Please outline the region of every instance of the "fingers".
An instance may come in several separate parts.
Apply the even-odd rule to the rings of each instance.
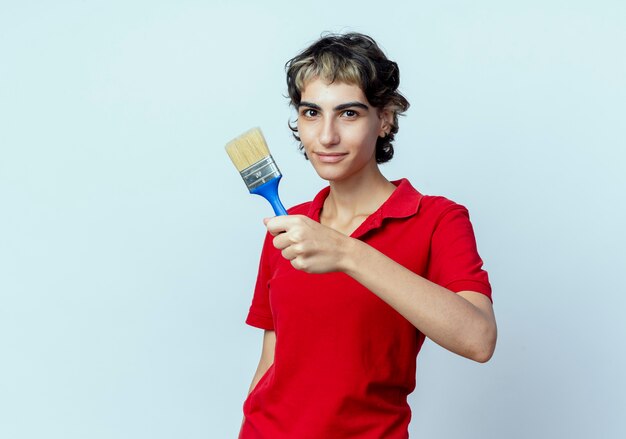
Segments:
[[[280,233],[274,237],[273,240],[273,244],[276,249],[283,250],[296,243],[294,241],[287,233]]]
[[[266,218],[263,220],[266,227],[268,231],[271,235],[276,236],[282,233],[287,232],[297,226],[305,223],[308,219],[307,217],[300,215],[287,215],[283,216],[278,216],[270,218]]]
[[[282,257],[290,261],[292,261],[298,257],[299,256],[301,256],[299,250],[298,252],[296,248],[293,248],[296,246],[289,246],[281,250],[281,253]]]
[[[279,216],[275,217],[269,218],[264,218],[263,221],[265,226],[268,231],[272,236],[276,236],[283,231],[280,226],[282,225]]]
[[[271,235],[274,236],[273,241],[273,245],[276,249],[281,250],[281,253],[284,258],[291,261],[302,254],[306,245],[307,234],[310,230],[306,225],[307,217],[294,215],[290,217],[280,216],[264,220],[266,227]]]
[[[284,221],[282,217],[278,217],[276,222],[273,218],[265,224],[269,232],[274,236],[273,243],[274,247],[280,250],[284,250],[305,240],[305,234],[301,226],[303,220],[295,218],[294,220]]]
[[[264,219],[264,223],[268,231],[273,237],[273,246],[280,251],[283,258],[291,262],[292,266],[298,270],[313,273],[323,273],[336,270],[338,265],[337,251],[342,245],[338,236],[344,236],[303,215],[292,215],[290,216],[280,216]]]

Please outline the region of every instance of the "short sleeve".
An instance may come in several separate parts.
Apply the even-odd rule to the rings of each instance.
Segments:
[[[444,211],[434,229],[431,242],[431,252],[427,277],[432,281],[454,292],[467,291],[472,291],[484,294],[492,301],[491,288],[488,277],[488,273],[483,269],[483,262],[478,253],[474,232],[467,209],[460,205],[455,205]]]
[[[269,251],[272,247],[272,236],[267,232],[260,258],[258,273],[252,301],[246,321],[248,325],[268,330],[273,330],[274,326],[269,296],[269,281],[271,277],[270,255]]]

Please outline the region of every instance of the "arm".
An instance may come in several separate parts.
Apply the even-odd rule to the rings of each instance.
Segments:
[[[254,389],[260,379],[273,363],[275,350],[276,338],[275,331],[271,330],[265,330],[263,339],[263,343],[261,357],[248,392],[248,395]]]
[[[480,293],[469,291],[455,293],[412,272],[360,240],[349,237],[305,217],[296,215],[289,217],[276,217],[266,222],[269,231],[274,237],[274,246],[282,250],[282,254],[297,269],[313,273],[340,271],[352,277],[396,310],[425,335],[443,347],[453,352],[476,361],[487,362],[491,357],[495,348],[497,329],[491,301]]]
[[[261,378],[273,363],[275,350],[276,338],[275,331],[271,330],[265,330],[263,340],[261,357],[257,368],[248,391],[248,396],[256,386]],[[242,426],[245,418],[242,422]]]
[[[491,300],[482,294],[469,291],[455,293],[416,274],[359,240],[347,238],[346,244],[338,248],[343,249],[339,264],[341,270],[363,285],[391,306],[429,338],[446,349],[479,362],[485,362],[490,359],[495,348],[497,329]]]

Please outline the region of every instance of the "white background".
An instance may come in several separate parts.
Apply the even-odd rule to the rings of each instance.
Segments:
[[[0,438],[43,438],[234,438],[238,432],[242,405],[260,353],[261,331],[245,325],[263,233],[262,218],[272,213],[264,199],[250,195],[222,148],[227,142],[252,126],[261,126],[284,176],[280,192],[286,206],[309,200],[324,184],[301,156],[286,124],[292,114],[285,98],[284,63],[325,31],[359,31],[372,35],[401,69],[401,89],[413,106],[401,121],[394,160],[382,168],[388,179],[407,177],[423,193],[444,195],[469,207],[482,256],[493,283],[500,338],[495,357],[485,365],[470,362],[427,342],[418,360],[417,390],[409,398],[414,413],[410,435],[417,438],[626,438],[624,279],[626,270],[625,243],[626,4],[621,1],[418,1],[414,2],[112,1],[0,1]]]

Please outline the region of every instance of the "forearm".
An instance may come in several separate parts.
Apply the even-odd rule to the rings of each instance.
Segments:
[[[258,365],[249,388],[248,394],[255,388],[261,378],[273,363],[276,343],[276,336],[275,331],[271,330],[264,330],[262,350]]]
[[[496,329],[493,315],[481,309],[465,298],[414,273],[363,242],[350,238],[344,249],[342,270],[379,297],[398,312],[429,338],[446,349],[468,358],[483,362],[490,358],[495,347]]]
[[[261,356],[250,386],[248,391],[248,395],[252,392],[262,377],[273,363],[275,350],[276,338],[275,331],[271,330],[265,330],[263,338],[263,344]],[[245,421],[245,416],[242,422],[242,428]],[[240,433],[241,435],[241,428]]]
[[[255,388],[258,383],[260,379],[267,371],[271,365],[273,363],[269,362],[260,362],[254,375],[252,381],[248,390],[248,395]]]

